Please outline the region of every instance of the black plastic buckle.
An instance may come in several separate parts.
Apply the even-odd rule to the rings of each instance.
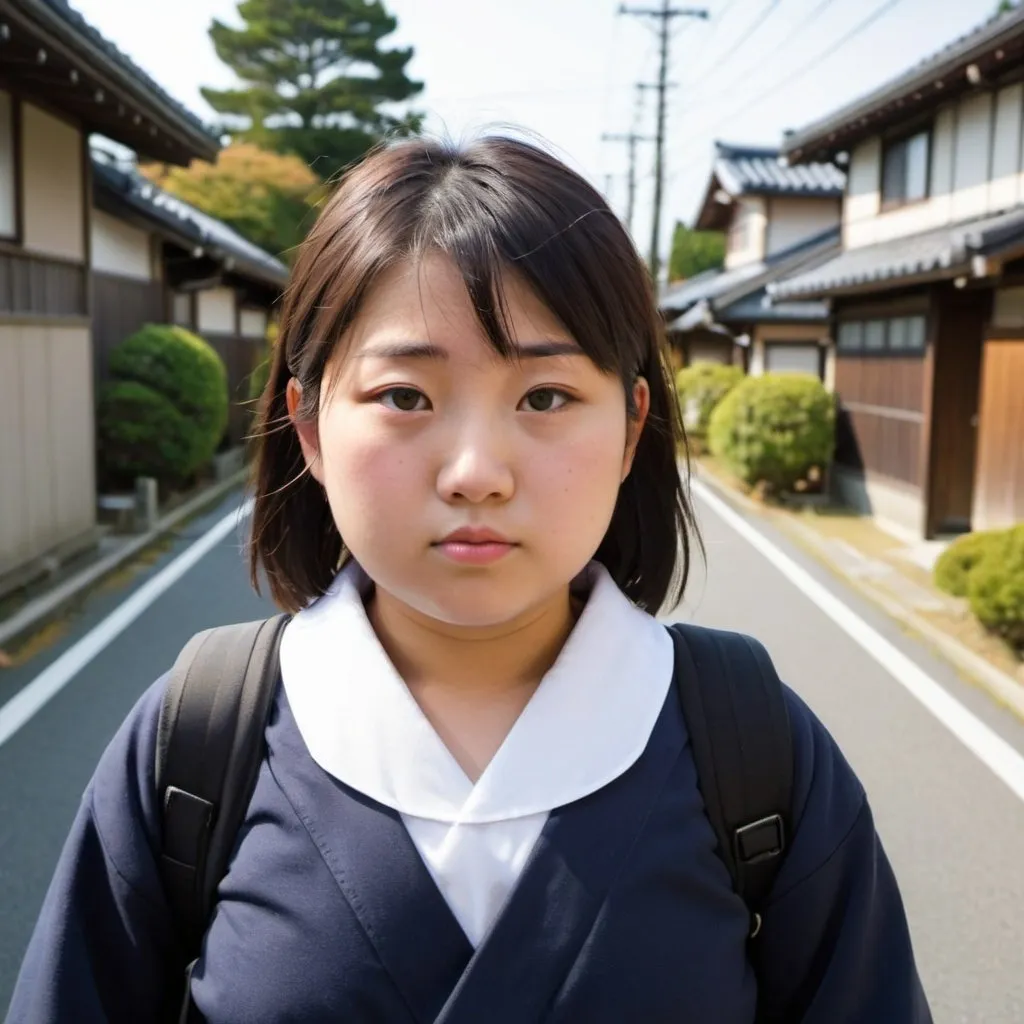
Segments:
[[[775,814],[737,829],[735,833],[735,850],[737,862],[745,866],[754,865],[781,855],[785,849],[785,827],[781,815]]]

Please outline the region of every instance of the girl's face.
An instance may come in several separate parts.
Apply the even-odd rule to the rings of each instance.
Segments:
[[[454,627],[482,628],[512,623],[556,597],[592,558],[605,534],[649,406],[647,383],[641,379],[634,389],[640,417],[627,423],[625,395],[619,378],[601,373],[545,306],[513,275],[505,281],[510,334],[522,357],[508,363],[494,351],[482,331],[457,267],[446,257],[432,254],[421,261],[401,263],[382,276],[365,301],[339,357],[331,362],[324,377],[317,425],[296,423],[309,470],[324,487],[337,527],[348,549],[377,586],[418,613]],[[294,415],[298,400],[298,384],[289,387],[289,407]]]

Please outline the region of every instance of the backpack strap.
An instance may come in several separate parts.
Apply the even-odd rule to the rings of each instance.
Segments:
[[[218,886],[226,868],[253,791],[264,751],[264,732],[279,678],[278,652],[282,630],[289,617],[282,615],[262,621],[219,627],[195,635],[183,649],[172,670],[159,718],[156,758],[156,784],[162,815],[161,876],[187,964],[184,1021],[188,1013],[188,979],[201,947]]]
[[[767,652],[759,643],[745,636],[679,623],[669,626],[675,647],[675,681],[687,726],[706,812],[718,840],[718,852],[731,874],[735,891],[744,900],[751,913],[751,939],[761,930],[761,912],[782,862],[792,824],[793,766],[792,738],[782,684]]]

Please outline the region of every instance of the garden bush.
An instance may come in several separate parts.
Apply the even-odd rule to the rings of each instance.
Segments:
[[[835,405],[833,397],[816,377],[803,374],[767,374],[760,377],[746,378],[728,393],[711,414],[707,440],[712,452],[738,477],[750,486],[759,485],[771,493],[791,491],[814,470],[822,470],[831,461],[835,440]]]
[[[1009,531],[1003,530],[971,532],[959,538],[944,551],[935,564],[934,577],[936,586],[945,592],[957,597],[967,597],[969,577],[977,565],[995,548],[1006,543]]]
[[[167,485],[185,482],[212,459],[228,422],[227,372],[219,356],[204,340],[178,326],[147,325],[116,348],[110,358],[111,381],[101,390],[97,418],[101,474],[108,485],[128,485],[135,476],[153,476]]]
[[[739,367],[710,364],[696,364],[678,371],[675,380],[676,391],[688,437],[702,441],[706,439],[709,421],[715,408],[724,397],[745,378],[743,371]]]
[[[1024,649],[1024,522],[1007,531],[1002,544],[994,545],[969,574],[967,592],[972,612],[984,626],[1005,639],[1018,649]]]

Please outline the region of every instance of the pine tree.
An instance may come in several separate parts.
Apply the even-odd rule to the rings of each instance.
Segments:
[[[384,109],[386,105],[402,103],[422,90],[423,84],[409,79],[405,69],[413,54],[412,49],[383,49],[380,41],[395,31],[398,21],[388,13],[381,0],[242,0],[238,9],[245,26],[237,29],[215,20],[210,32],[218,56],[237,74],[241,87],[227,90],[202,89],[205,99],[225,118],[224,129],[233,136],[280,152],[298,154],[324,179],[364,153],[386,135],[419,131],[421,120],[417,114],[398,116]]]

